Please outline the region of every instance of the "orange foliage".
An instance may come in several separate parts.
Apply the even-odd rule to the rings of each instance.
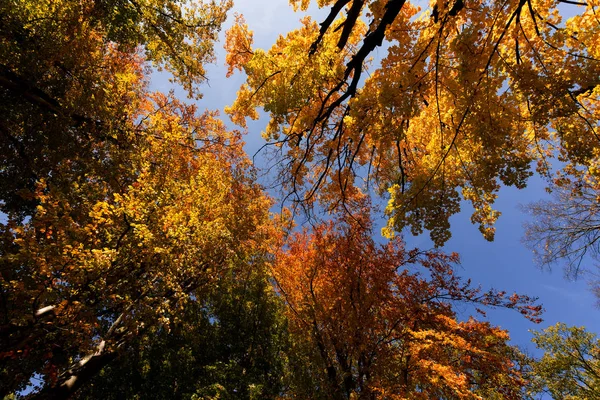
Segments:
[[[520,398],[520,391],[525,383],[517,365],[518,352],[508,345],[508,332],[470,317],[467,321],[458,321],[453,305],[458,302],[487,306],[515,308],[531,319],[538,321],[541,307],[533,305],[529,297],[494,291],[484,292],[455,276],[452,265],[459,261],[456,254],[447,255],[436,251],[407,250],[398,238],[384,245],[377,245],[371,238],[369,222],[365,219],[324,223],[316,227],[312,233],[305,231],[292,236],[285,249],[279,251],[273,272],[279,290],[287,304],[292,333],[305,352],[317,381],[303,393],[309,397],[313,387],[326,388],[327,398],[370,398],[376,394],[389,399],[424,399],[441,398],[481,399],[493,393],[509,398]]]

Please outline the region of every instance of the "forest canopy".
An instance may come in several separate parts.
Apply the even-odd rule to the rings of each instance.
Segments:
[[[492,207],[502,185],[524,188],[534,173],[546,178],[557,201],[531,206],[537,218],[529,228],[531,244],[544,264],[566,259],[574,272],[585,253],[598,254],[596,214],[599,191],[598,83],[600,74],[596,2],[529,0],[432,2],[427,8],[402,0],[318,0],[326,12],[322,21],[304,17],[298,29],[283,33],[268,51],[254,47],[252,27],[238,14],[224,36],[228,76],[243,71],[245,82],[226,112],[241,131],[199,101],[221,29],[234,2],[228,0],[8,0],[0,2],[0,394],[4,398],[127,398],[522,399],[541,393],[576,393],[579,384],[597,385],[598,343],[583,329],[560,325],[535,335],[535,343],[550,353],[565,336],[584,354],[576,358],[568,348],[559,363],[551,354],[534,361],[510,343],[509,333],[485,316],[488,309],[504,308],[540,323],[543,307],[533,296],[484,287],[458,275],[459,255],[438,249],[409,249],[400,234],[429,232],[435,246],[442,246],[451,236],[450,217],[458,213],[464,200],[474,205],[471,220],[492,241],[499,212]],[[263,111],[268,116],[263,136],[275,164],[271,172],[281,196],[265,190],[257,178],[259,171],[244,150],[248,118],[257,120]],[[165,71],[189,98],[152,88],[156,71]],[[386,201],[384,239],[375,230],[378,198]],[[582,373],[554,385],[553,377],[571,366]],[[311,1],[291,0],[294,10],[307,11]],[[299,211],[311,223],[296,227]]]
[[[432,240],[440,246],[450,238],[449,218],[460,210],[461,199],[467,200],[475,208],[471,220],[488,240],[494,239],[494,223],[501,214],[492,208],[501,184],[523,188],[534,171],[574,193],[583,185],[596,187],[599,138],[597,108],[600,65],[597,52],[598,27],[595,2],[532,1],[435,1],[425,12],[412,3],[399,0],[379,1],[343,0],[317,2],[330,10],[325,21],[303,20],[303,27],[281,37],[270,50],[253,49],[248,27],[240,20],[227,36],[229,70],[242,69],[248,76],[229,112],[236,123],[244,124],[244,118],[257,118],[256,108],[263,108],[271,116],[264,137],[278,146],[281,161],[280,182],[295,200],[308,207],[319,199],[327,208],[351,201],[354,186],[372,189],[387,199],[388,237],[408,227],[414,235],[429,230]],[[291,1],[295,7],[306,9],[310,1]],[[376,62],[368,59],[379,46],[381,59]],[[563,15],[579,12],[568,19]]]

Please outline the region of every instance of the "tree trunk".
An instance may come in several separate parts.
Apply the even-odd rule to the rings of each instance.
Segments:
[[[40,400],[53,399],[68,399],[81,387],[100,372],[103,368],[116,358],[117,354],[113,351],[105,351],[105,343],[103,340],[100,344],[96,353],[86,357],[79,362],[72,368],[63,374],[58,383],[53,387],[48,386],[38,393],[31,396],[30,399]]]

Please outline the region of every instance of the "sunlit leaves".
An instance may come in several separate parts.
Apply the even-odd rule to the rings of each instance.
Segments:
[[[550,175],[549,158],[557,155],[569,164],[589,166],[596,163],[598,145],[596,108],[599,61],[596,56],[598,23],[592,17],[595,4],[559,6],[557,1],[520,1],[496,2],[478,1],[432,2],[429,9],[421,12],[411,2],[342,0],[317,3],[331,12],[318,29],[293,31],[283,48],[280,40],[267,54],[257,49],[253,56],[241,61],[248,78],[231,110],[234,121],[242,124],[242,116],[256,117],[254,109],[260,107],[269,112],[271,119],[266,138],[283,146],[280,159],[283,185],[298,201],[310,203],[319,196],[325,205],[346,200],[345,194],[353,184],[364,190],[375,187],[388,202],[388,236],[407,228],[416,234],[428,229],[435,244],[442,245],[450,236],[449,216],[459,212],[461,199],[469,201],[475,209],[471,219],[489,241],[494,238],[494,223],[501,214],[492,207],[501,184],[524,188],[536,162],[539,174]],[[309,65],[312,71],[329,70],[331,75],[323,74],[296,81],[284,77],[303,75]],[[301,62],[283,62],[285,53],[295,52],[304,37],[304,52],[293,57]],[[368,70],[368,54],[380,57],[372,70]],[[293,2],[293,6],[305,10],[310,2]],[[364,27],[356,12],[365,14],[368,26]],[[284,100],[311,97],[311,103]]]
[[[291,332],[301,357],[305,357],[311,381],[307,386],[302,370],[298,372],[291,394],[305,397],[348,398],[355,396],[379,395],[385,398],[454,398],[477,399],[494,394],[509,398],[518,398],[525,383],[518,366],[519,353],[508,345],[508,333],[487,323],[471,319],[459,323],[454,310],[454,302],[462,302],[519,309],[525,315],[537,321],[540,310],[528,297],[494,291],[484,292],[455,276],[452,264],[459,260],[456,255],[405,249],[399,238],[382,247],[373,242],[366,218],[318,225],[313,231],[296,234],[286,243],[287,249],[280,251],[273,272],[279,292],[287,304]]]
[[[203,64],[211,59],[213,43],[230,3],[192,3],[167,1],[43,2],[7,2],[0,4],[0,47],[1,137],[0,202],[5,218],[0,226],[0,286],[2,297],[0,340],[0,396],[25,388],[34,376],[42,380],[41,396],[67,397],[112,360],[132,340],[180,322],[181,311],[190,301],[201,301],[234,266],[249,266],[251,258],[264,256],[269,241],[268,200],[253,181],[251,167],[243,152],[240,133],[227,131],[215,112],[198,113],[195,106],[187,105],[169,95],[148,92],[147,83],[150,62],[168,69],[189,93],[197,93],[196,83],[204,80]]]
[[[89,169],[85,176],[76,181],[60,181],[50,184],[38,183],[34,198],[39,204],[29,222],[20,227],[9,220],[5,228],[7,247],[11,236],[14,249],[3,257],[5,268],[3,288],[4,296],[16,307],[5,316],[16,331],[5,337],[2,349],[27,355],[28,349],[56,347],[73,357],[91,350],[99,338],[107,342],[107,351],[115,351],[120,341],[141,333],[158,322],[165,330],[191,296],[200,299],[203,290],[215,284],[235,259],[246,257],[268,243],[264,229],[269,203],[247,177],[247,168],[238,136],[225,131],[223,125],[210,114],[195,116],[194,109],[162,95],[155,95],[133,138],[137,145],[122,153],[114,147],[103,161],[109,170],[97,171]],[[53,306],[51,322],[32,318],[36,311],[47,306]],[[50,335],[57,329],[65,331],[60,334],[71,345],[67,349]],[[66,360],[50,356],[44,362],[62,369]],[[55,383],[49,375],[46,382]]]

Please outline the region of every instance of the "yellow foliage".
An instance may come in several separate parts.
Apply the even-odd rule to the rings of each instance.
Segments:
[[[563,163],[589,167],[598,164],[598,87],[600,72],[600,29],[594,14],[594,2],[570,6],[568,19],[556,0],[494,2],[477,0],[431,1],[429,9],[422,11],[413,3],[388,1],[316,1],[319,7],[330,7],[330,14],[320,27],[306,19],[303,27],[279,39],[268,52],[256,50],[235,67],[243,68],[248,77],[229,112],[235,122],[241,124],[244,116],[255,118],[257,107],[269,112],[271,120],[264,135],[266,139],[284,145],[281,183],[297,200],[309,203],[319,199],[329,208],[352,198],[353,186],[365,193],[374,186],[388,201],[388,235],[409,228],[416,235],[427,229],[438,246],[450,238],[449,216],[459,212],[462,199],[470,202],[475,210],[471,220],[488,240],[493,240],[495,223],[501,214],[492,207],[501,185],[524,187],[536,163],[538,174],[550,175],[547,159],[557,155]],[[371,70],[367,56],[376,52],[381,58]],[[306,10],[310,1],[290,1],[296,9]],[[356,15],[366,17],[367,27]]]

